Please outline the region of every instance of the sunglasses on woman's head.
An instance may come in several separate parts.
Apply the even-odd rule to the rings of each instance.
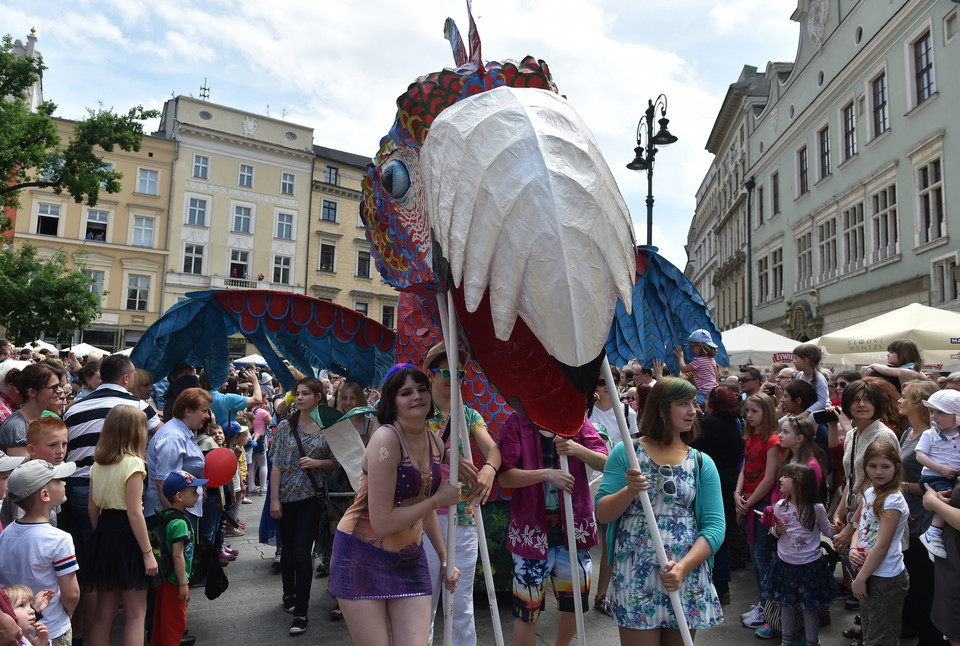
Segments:
[[[849,385],[848,382],[837,381],[835,387],[838,388],[844,388]]]
[[[605,387],[606,385],[605,379],[599,379],[597,383],[597,386],[600,387]]]
[[[432,372],[439,373],[442,378],[450,380],[452,371],[448,368],[444,368],[442,369],[433,369]],[[460,380],[464,379],[466,375],[466,371],[461,369],[457,371],[457,375]]]

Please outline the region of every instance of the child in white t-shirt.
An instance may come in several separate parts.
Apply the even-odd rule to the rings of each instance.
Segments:
[[[901,545],[909,515],[908,505],[901,491],[902,469],[898,447],[882,440],[869,444],[864,455],[863,466],[866,478],[872,485],[866,490],[856,515],[859,519],[859,529],[853,540],[850,550],[850,563],[859,570],[852,584],[852,593],[859,601],[864,644],[898,646],[901,629],[901,611],[909,585],[909,577],[904,565]]]
[[[55,593],[44,614],[44,621],[54,646],[70,646],[72,639],[70,618],[79,600],[80,592],[76,574],[78,567],[72,538],[69,534],[52,526],[49,521],[50,509],[66,501],[64,480],[75,472],[76,464],[69,462],[54,466],[43,460],[36,459],[26,462],[15,468],[8,479],[8,498],[24,510],[24,516],[4,529],[0,536],[0,585],[24,584],[36,593],[51,588]]]

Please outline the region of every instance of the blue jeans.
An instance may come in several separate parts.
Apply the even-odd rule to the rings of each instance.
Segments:
[[[713,577],[713,581],[718,594],[728,593],[731,579],[730,558],[730,550],[726,538],[714,554]]]
[[[749,553],[754,566],[754,571],[758,586],[760,603],[763,604],[766,600],[763,583],[772,561],[773,551],[776,542],[769,533],[769,529],[760,523],[761,517],[751,511],[748,515],[748,522],[753,523],[753,533],[755,542],[749,545]],[[765,507],[770,505],[770,500],[764,500],[753,507],[762,512]]]
[[[201,539],[207,541],[212,545],[217,546],[216,536],[220,525],[219,496],[218,489],[207,489],[207,499],[203,502],[202,513],[200,520],[199,534]]]
[[[321,512],[319,501],[314,495],[307,499],[281,504],[282,514],[278,522],[283,548],[281,555],[281,569],[283,597],[295,599],[294,617],[307,617],[313,573],[312,555],[314,542],[317,535]]]

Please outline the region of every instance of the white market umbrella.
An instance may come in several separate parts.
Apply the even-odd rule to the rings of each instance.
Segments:
[[[102,356],[107,356],[111,354],[110,352],[96,347],[86,343],[80,343],[71,347],[70,349],[77,357],[85,357],[94,352],[98,352],[102,354]]]
[[[112,354],[124,355],[125,356],[130,356],[133,350],[133,346],[128,348],[124,349]]]
[[[727,351],[731,366],[747,365],[762,366],[769,366],[777,362],[793,362],[793,350],[800,342],[751,324],[745,324],[721,333],[723,344]]]
[[[926,367],[938,371],[951,371],[960,369],[960,313],[913,303],[819,337],[810,342],[820,347],[824,355],[823,362],[828,365],[864,365],[872,363],[886,364],[886,348],[893,340],[906,339],[914,341],[919,348]]]
[[[42,340],[38,340],[26,344],[24,347],[36,352],[42,349],[46,349],[51,352],[55,353],[58,352],[58,348],[54,345],[46,342]]]
[[[259,354],[256,353],[234,360],[233,363],[246,364],[254,364],[258,365],[267,366],[268,365],[265,359]]]

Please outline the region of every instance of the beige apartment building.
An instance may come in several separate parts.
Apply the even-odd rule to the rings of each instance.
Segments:
[[[398,293],[383,281],[376,269],[359,211],[362,198],[361,183],[370,159],[363,156],[314,145],[314,164],[310,212],[311,234],[306,282],[308,295],[352,308],[382,323],[392,329],[396,328]]]
[[[58,195],[49,189],[26,189],[20,195],[21,207],[16,215],[14,230],[16,243],[29,243],[37,248],[41,256],[49,257],[62,249],[71,263],[80,260],[85,263],[87,273],[96,279],[95,289],[101,294],[102,315],[82,330],[76,342],[84,342],[111,351],[132,347],[146,328],[164,311],[161,295],[168,258],[167,249],[168,208],[171,191],[171,179],[176,153],[175,143],[158,137],[144,136],[141,151],[127,153],[117,148],[111,153],[99,153],[106,163],[123,175],[121,192],[112,194],[101,191],[96,206],[76,202],[66,193]],[[73,134],[74,122],[60,119],[53,119],[62,141],[68,141]]]
[[[169,233],[170,261],[165,273],[164,310],[183,299],[188,291],[237,288],[278,290],[304,294],[310,226],[311,179],[313,172],[312,129],[302,126],[180,95],[165,102],[158,136],[176,143],[178,150],[174,166]]]

